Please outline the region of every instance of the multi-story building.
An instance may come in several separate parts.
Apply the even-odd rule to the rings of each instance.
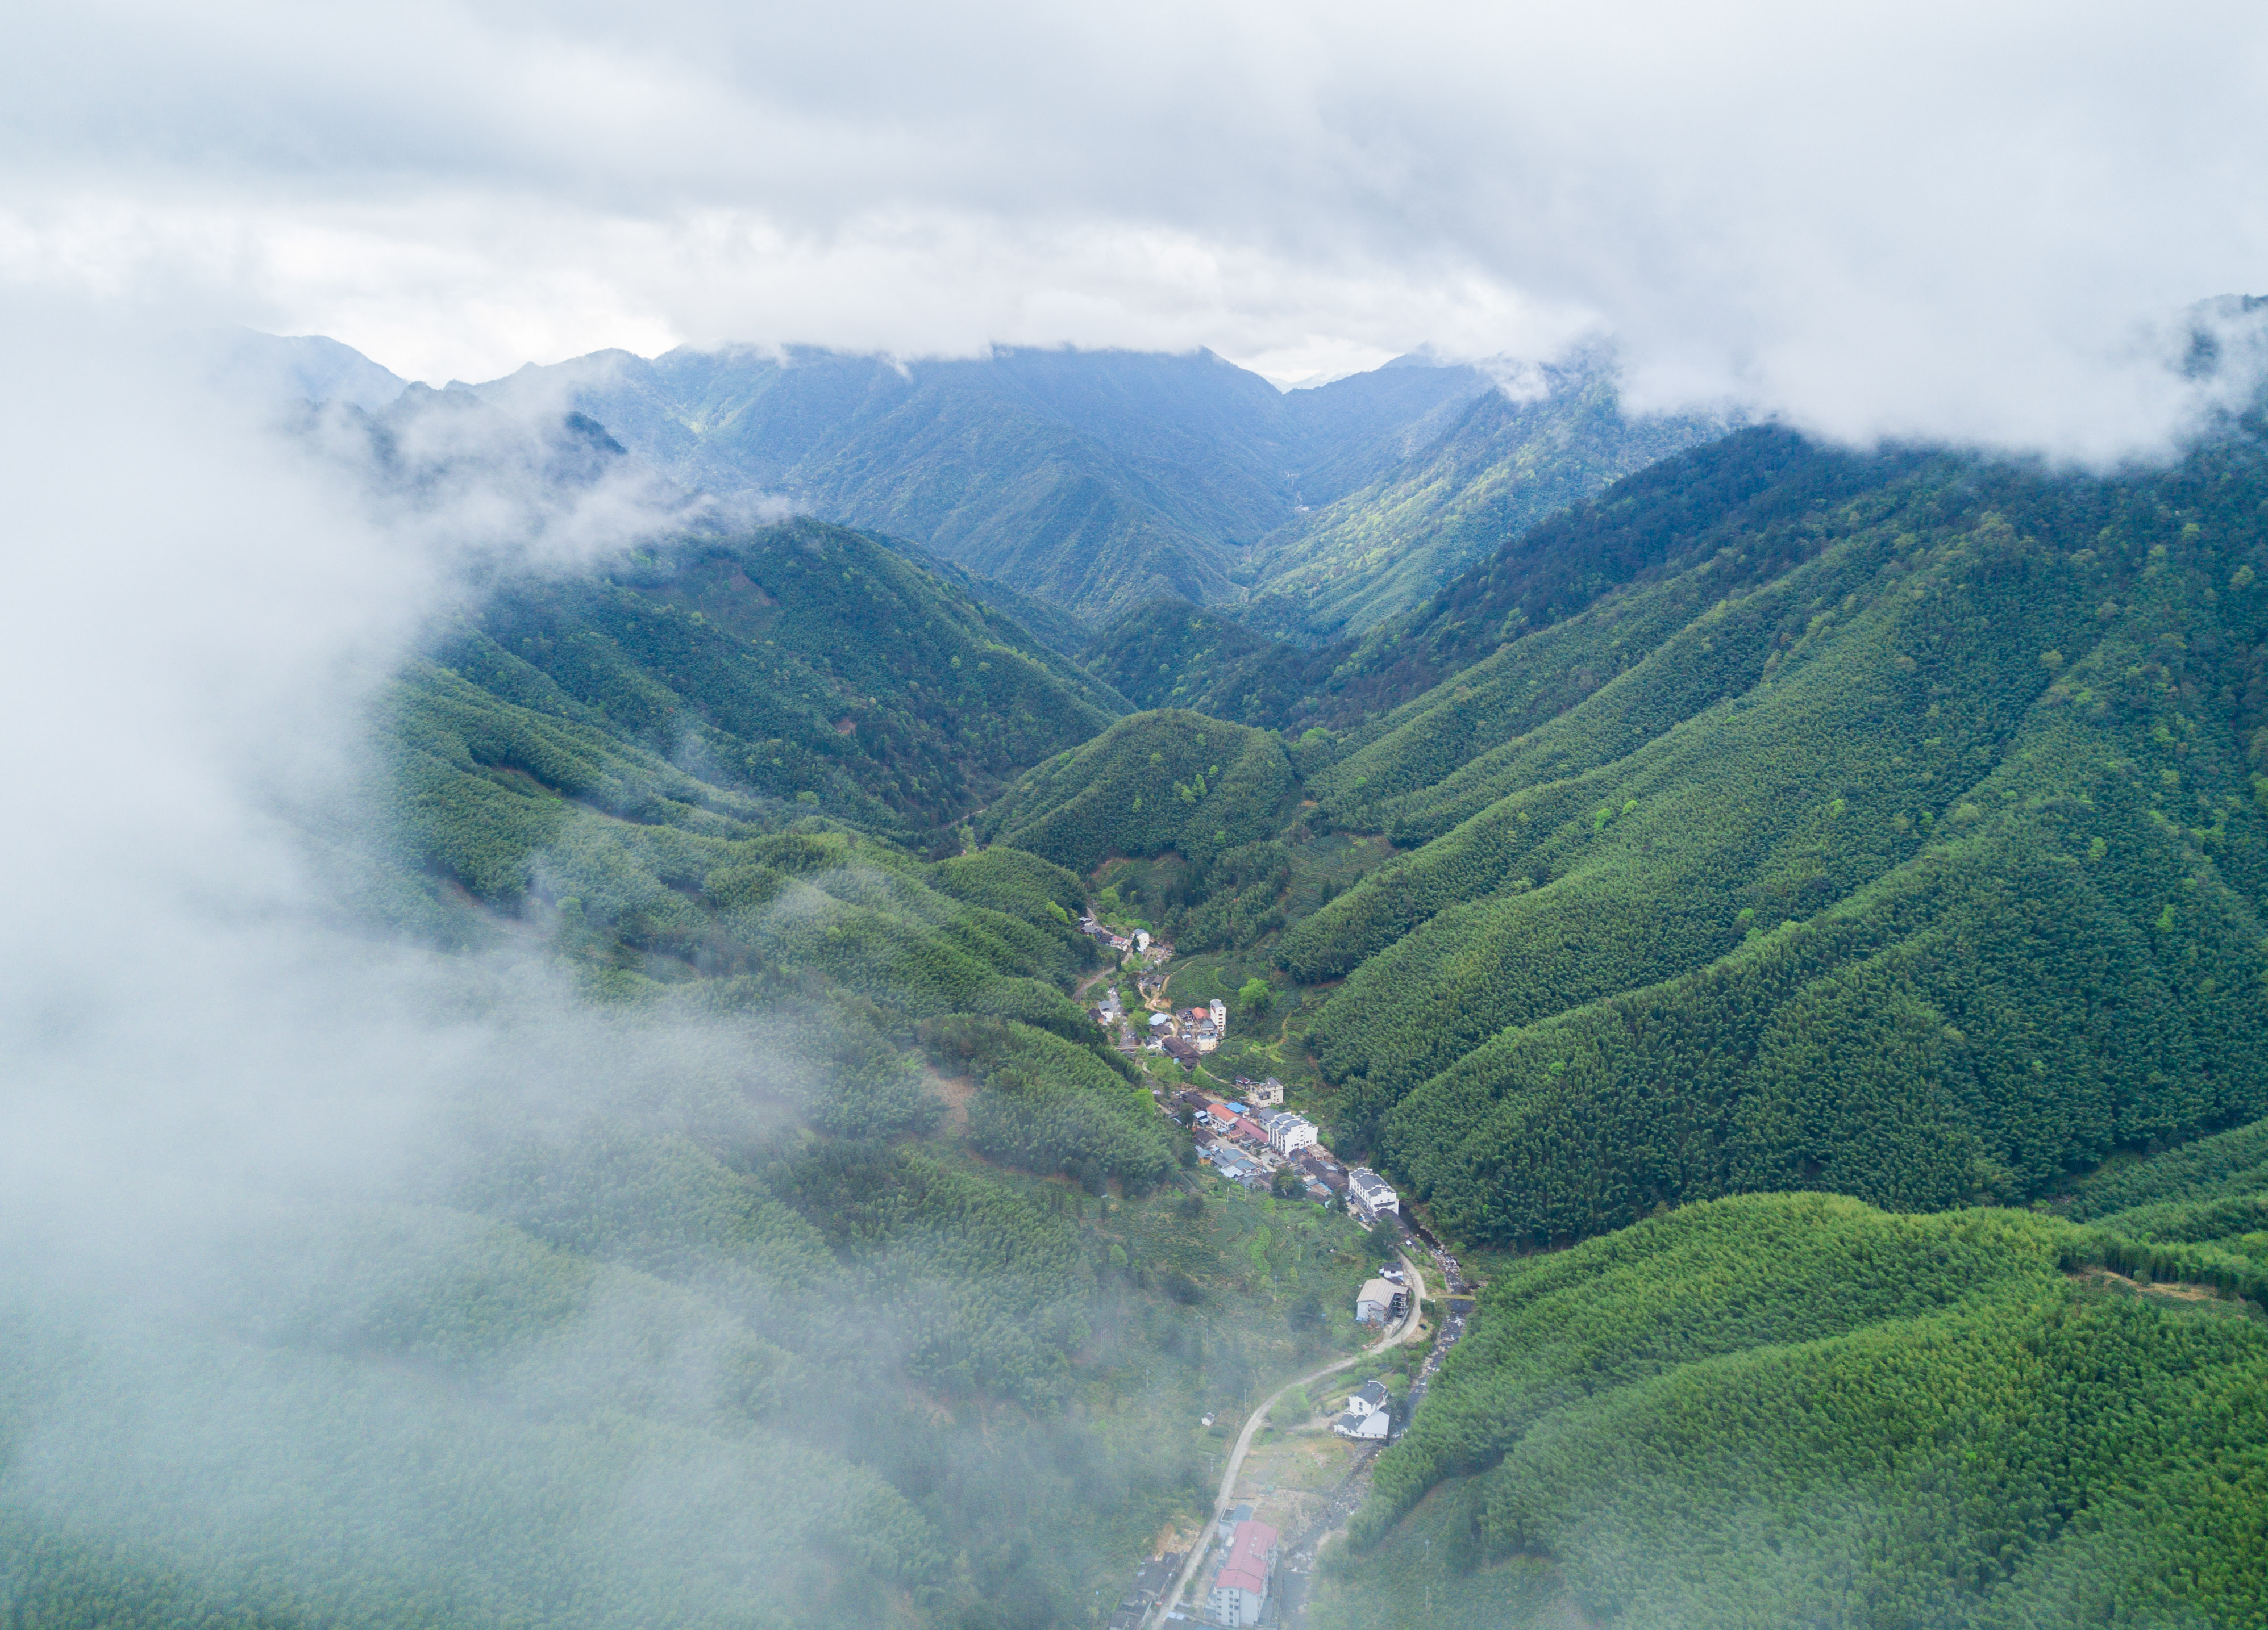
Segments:
[[[1372,1214],[1398,1214],[1398,1194],[1370,1169],[1357,1167],[1348,1172],[1350,1195]]]
[[[1279,1554],[1278,1530],[1265,1524],[1250,1519],[1237,1524],[1226,1553],[1208,1592],[1207,1609],[1214,1622],[1243,1627],[1258,1624],[1266,1604]]]
[[[1314,1145],[1318,1141],[1317,1128],[1304,1117],[1291,1112],[1278,1112],[1262,1116],[1259,1122],[1266,1133],[1270,1148],[1288,1158],[1300,1149]]]

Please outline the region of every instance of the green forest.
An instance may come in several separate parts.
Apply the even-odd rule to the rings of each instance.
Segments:
[[[718,415],[697,444],[658,418],[621,433],[691,473],[764,457],[922,547],[816,521],[696,526],[584,570],[507,573],[425,635],[366,712],[352,805],[299,820],[330,920],[405,966],[437,1015],[498,1033],[582,1097],[470,1090],[416,1179],[390,1193],[307,1197],[252,1219],[184,1328],[125,1332],[94,1290],[0,1296],[0,1580],[14,1630],[104,1626],[1100,1626],[1161,1531],[1206,1509],[1224,1445],[1259,1394],[1357,1344],[1351,1296],[1388,1245],[1337,1210],[1205,1176],[1147,1064],[1115,1048],[1085,1009],[1116,958],[1077,926],[1085,909],[1174,941],[1173,1001],[1227,1002],[1232,1030],[1201,1080],[1275,1073],[1344,1161],[1373,1164],[1487,1288],[1315,1582],[1316,1626],[2268,1626],[2268,447],[2248,421],[2162,467],[2091,475],[1932,449],[1833,450],[1779,428],[1629,422],[1596,379],[1521,408],[1465,378],[1391,379],[1286,408],[1189,358],[1098,386],[1041,352],[998,368],[653,364],[652,379]],[[946,452],[990,447],[1011,479],[967,498]],[[1207,435],[1228,451],[1207,477],[1158,474]],[[857,390],[872,418],[828,429],[826,393]],[[1094,476],[1093,509],[1060,515],[1069,466]]]
[[[2207,1246],[2161,1253],[2154,1273],[2117,1241],[2057,1216],[1986,1208],[1898,1215],[1837,1195],[1741,1196],[1689,1206],[1557,1253],[1505,1260],[1407,1438],[1387,1452],[1348,1542],[1320,1580],[1314,1621],[1332,1630],[1426,1621],[1453,1626],[1597,1625],[2250,1626],[2268,1621],[2268,1280],[2253,1269],[2247,1302],[2216,1298],[2196,1282],[2228,1258]],[[2159,1156],[2127,1178],[2169,1197],[2210,1187],[2208,1173]]]

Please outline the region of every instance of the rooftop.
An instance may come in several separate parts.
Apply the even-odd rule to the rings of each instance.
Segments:
[[[1243,1520],[1237,1523],[1229,1553],[1215,1580],[1215,1589],[1241,1589],[1260,1596],[1266,1593],[1269,1575],[1268,1554],[1276,1546],[1279,1535],[1275,1528],[1256,1521]]]

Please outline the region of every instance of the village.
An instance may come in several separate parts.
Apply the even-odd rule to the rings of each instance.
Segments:
[[[1162,1111],[1189,1130],[1199,1158],[1228,1181],[1285,1197],[1303,1196],[1319,1204],[1341,1206],[1366,1227],[1384,1216],[1398,1216],[1399,1199],[1390,1186],[1366,1167],[1346,1168],[1320,1141],[1318,1127],[1305,1117],[1284,1108],[1285,1085],[1271,1075],[1257,1080],[1241,1075],[1231,1078],[1230,1095],[1191,1087],[1169,1093],[1152,1088]],[[1174,946],[1140,929],[1124,935],[1102,923],[1090,907],[1079,919],[1079,929],[1116,952],[1137,958],[1135,985],[1143,1012],[1139,1021],[1126,1009],[1120,987],[1105,978],[1103,995],[1087,1011],[1122,1053],[1160,1054],[1194,1076],[1200,1059],[1216,1052],[1228,1033],[1228,1009],[1218,997],[1201,1006],[1176,1009],[1167,994],[1170,976],[1162,970],[1174,955]]]
[[[1462,1335],[1474,1303],[1456,1260],[1427,1231],[1403,1220],[1398,1193],[1368,1167],[1346,1167],[1322,1141],[1315,1124],[1285,1106],[1285,1089],[1277,1077],[1235,1075],[1225,1090],[1152,1084],[1160,1111],[1188,1129],[1200,1161],[1227,1183],[1341,1208],[1364,1230],[1389,1229],[1400,1260],[1364,1282],[1355,1297],[1357,1324],[1377,1333],[1375,1374],[1356,1362],[1330,1365],[1332,1390],[1313,1398],[1297,1383],[1269,1399],[1265,1432],[1249,1421],[1229,1461],[1213,1520],[1180,1550],[1167,1545],[1141,1564],[1108,1621],[1108,1630],[1199,1625],[1293,1629],[1304,1621],[1307,1584],[1323,1541],[1344,1526],[1363,1498],[1377,1451],[1403,1432],[1447,1353]],[[1221,1000],[1177,1009],[1167,994],[1175,947],[1140,929],[1121,933],[1087,909],[1079,927],[1122,958],[1120,972],[1132,971],[1139,1010],[1129,1011],[1118,983],[1103,975],[1101,996],[1086,1010],[1122,1054],[1158,1055],[1191,1078],[1228,1036],[1229,1010]],[[1386,1358],[1394,1347],[1427,1335],[1417,1254],[1431,1256],[1446,1292],[1422,1359]]]

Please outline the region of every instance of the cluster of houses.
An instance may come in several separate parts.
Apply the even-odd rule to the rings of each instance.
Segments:
[[[1170,942],[1156,939],[1146,930],[1138,929],[1128,935],[1120,933],[1097,920],[1091,907],[1083,910],[1078,923],[1080,931],[1121,956],[1130,950],[1138,955],[1146,967],[1155,968],[1170,960],[1174,953],[1174,947]]]
[[[1276,1171],[1289,1168],[1301,1178],[1307,1196],[1321,1203],[1341,1198],[1351,1213],[1366,1223],[1399,1212],[1398,1194],[1367,1167],[1345,1168],[1320,1141],[1315,1124],[1293,1111],[1262,1108],[1262,1103],[1282,1104],[1283,1086],[1273,1076],[1256,1083],[1239,1076],[1237,1084],[1249,1100],[1224,1100],[1192,1089],[1174,1094],[1174,1104],[1187,1115],[1199,1156],[1231,1180],[1256,1188],[1269,1186]]]
[[[1255,1188],[1270,1184],[1274,1171],[1290,1166],[1306,1179],[1309,1198],[1327,1201],[1336,1191],[1318,1175],[1322,1170],[1336,1168],[1325,1154],[1319,1161],[1308,1153],[1319,1148],[1317,1129],[1311,1121],[1292,1111],[1265,1109],[1242,1101],[1226,1101],[1189,1090],[1176,1095],[1176,1103],[1189,1114],[1193,1140],[1200,1156],[1228,1178]],[[1282,1088],[1271,1076],[1266,1084],[1271,1098],[1280,1104]]]
[[[1225,1002],[1217,998],[1205,1006],[1152,1013],[1148,1019],[1149,1049],[1173,1058],[1188,1072],[1194,1072],[1197,1059],[1217,1049],[1226,1034],[1227,1012]]]

